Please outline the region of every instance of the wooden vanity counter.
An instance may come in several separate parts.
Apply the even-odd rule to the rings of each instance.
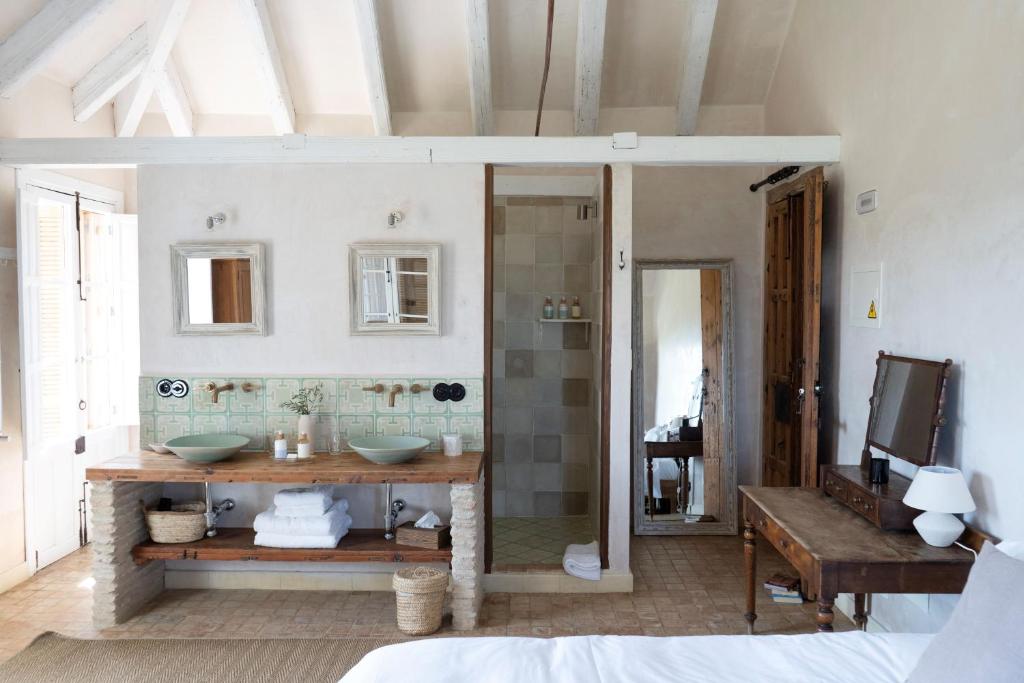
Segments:
[[[312,458],[296,461],[275,460],[269,452],[242,452],[225,461],[208,464],[190,463],[173,454],[160,454],[149,451],[135,451],[87,469],[85,478],[92,482],[108,481],[117,482],[259,483],[344,484],[475,484],[481,479],[483,452],[466,452],[460,456],[448,457],[439,452],[424,452],[411,461],[395,465],[377,465],[350,451],[337,455],[318,453]]]

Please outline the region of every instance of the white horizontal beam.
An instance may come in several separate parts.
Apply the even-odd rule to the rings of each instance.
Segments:
[[[610,163],[689,166],[753,166],[829,164],[839,162],[840,144],[839,136],[791,136],[679,137],[639,136],[636,148],[614,149],[611,137],[379,137],[345,138],[292,135],[281,137],[118,138],[0,139],[0,164],[18,167],[96,166],[130,167],[141,164],[294,163],[481,163],[535,165],[594,165]]]
[[[590,136],[597,134],[600,101],[607,6],[607,0],[580,0],[578,15],[574,93],[574,134],[578,136]]]
[[[390,136],[392,132],[389,98],[383,62],[382,47],[375,0],[354,0],[357,31],[363,59],[371,113],[375,133],[380,136]]]
[[[176,137],[189,137],[194,134],[193,125],[193,113],[188,96],[180,77],[173,57],[169,57],[163,68],[157,75],[155,81],[155,90],[159,101],[167,119],[172,134]]]
[[[49,0],[39,11],[0,44],[0,97],[9,97],[35,75],[41,71],[54,56],[75,38],[88,28],[89,24],[111,4],[114,0]]]
[[[465,0],[468,46],[469,80],[472,118],[475,135],[493,135],[494,131],[489,34],[489,19],[488,0]]]
[[[72,101],[75,121],[85,122],[141,74],[148,58],[147,29],[145,23],[136,29],[109,53],[89,70],[72,88]]]
[[[695,134],[714,25],[718,6],[718,0],[694,0],[690,5],[687,49],[683,53],[683,62],[680,66],[680,76],[677,109],[677,134],[682,135],[691,135]]]
[[[256,62],[266,94],[268,109],[276,133],[280,135],[295,133],[295,110],[266,0],[239,0],[239,5],[245,17],[256,53]]]

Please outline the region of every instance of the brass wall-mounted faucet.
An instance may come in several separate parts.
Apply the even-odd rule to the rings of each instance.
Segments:
[[[403,393],[403,389],[402,385],[395,383],[391,388],[389,394],[389,398],[388,403],[389,407],[394,407],[396,395]]]
[[[218,387],[215,382],[211,381],[204,385],[204,389],[211,393],[211,402],[215,404],[219,402],[219,394],[225,391],[232,391],[236,388],[232,381]],[[247,393],[254,391],[256,387],[252,382],[245,382],[241,384],[241,389]]]

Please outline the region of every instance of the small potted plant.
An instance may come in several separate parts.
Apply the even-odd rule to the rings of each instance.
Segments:
[[[298,414],[298,423],[297,430],[298,434],[306,433],[315,448],[316,440],[312,415],[318,411],[324,398],[322,382],[310,387],[305,387],[298,390],[291,398],[279,404],[282,408]]]

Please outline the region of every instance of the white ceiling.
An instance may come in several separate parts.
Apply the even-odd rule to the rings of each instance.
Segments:
[[[470,112],[464,0],[377,0],[390,105],[393,112]],[[307,115],[338,114],[369,116],[370,110],[351,0],[268,0],[296,112]],[[608,0],[601,108],[675,107],[679,64],[686,43],[687,0]],[[263,85],[253,64],[254,52],[236,0],[194,0],[173,51],[195,114],[262,115],[267,109]],[[761,105],[764,101],[796,0],[720,0],[702,99],[703,105]],[[543,59],[546,0],[489,0],[493,99],[495,110],[530,110],[536,107]],[[146,18],[148,0],[116,0],[97,22],[50,63],[43,75],[70,87]],[[578,0],[556,0],[552,60],[544,109],[571,110],[572,103]],[[42,6],[46,0],[3,0],[0,16],[0,36],[6,37]]]

